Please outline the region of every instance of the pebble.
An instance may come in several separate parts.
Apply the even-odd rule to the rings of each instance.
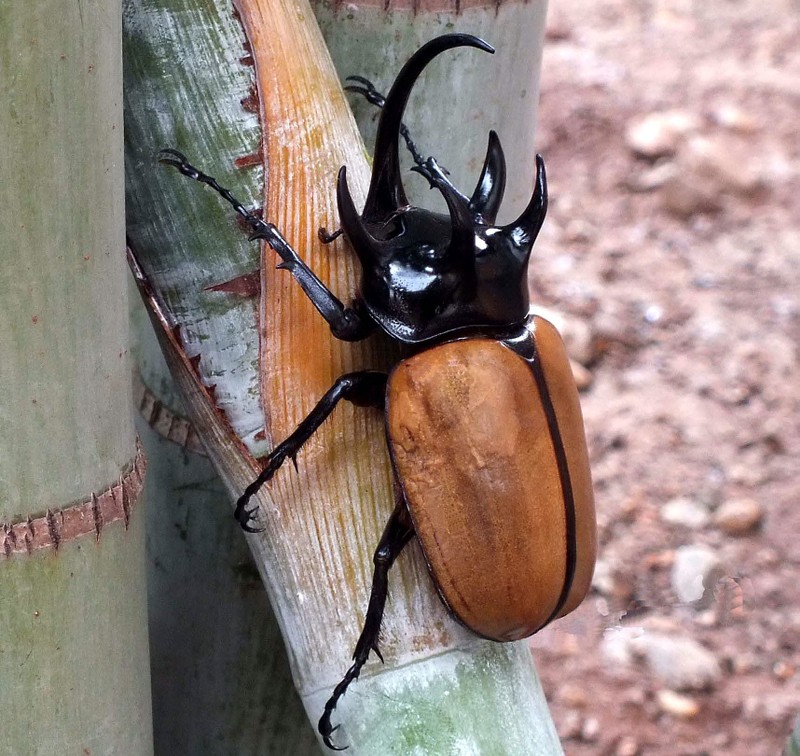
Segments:
[[[617,745],[615,752],[615,756],[638,756],[639,752],[639,744],[635,739],[629,736],[626,736],[621,739]]]
[[[572,360],[585,366],[591,362],[596,356],[596,351],[594,341],[594,335],[590,326],[586,321],[576,317],[571,317],[559,311],[536,305],[531,308],[533,312],[551,323],[562,337],[568,354]]]
[[[607,560],[597,559],[591,583],[592,588],[602,595],[607,596],[613,595],[615,590],[614,570]]]
[[[679,146],[687,134],[696,131],[700,128],[700,119],[694,114],[685,110],[676,109],[662,112],[651,113],[633,120],[627,127],[625,137],[628,148],[638,156],[650,159],[673,155],[677,152]]]
[[[585,391],[590,387],[593,381],[593,375],[588,369],[578,362],[571,359],[570,364],[574,381],[579,391]]]
[[[695,717],[699,713],[700,709],[699,703],[693,698],[687,695],[681,694],[669,689],[662,689],[657,692],[657,701],[659,706],[662,711],[680,719],[690,719]]]
[[[763,519],[764,513],[762,505],[753,499],[742,498],[729,500],[723,503],[716,511],[713,518],[714,525],[720,530],[728,535],[740,537],[748,535],[759,527]]]
[[[587,742],[591,742],[596,741],[600,733],[600,723],[598,719],[593,717],[585,719],[581,732],[581,739]]]
[[[667,211],[686,219],[698,213],[713,213],[722,209],[724,196],[730,194],[748,198],[762,191],[771,181],[764,163],[752,154],[746,139],[724,132],[718,132],[709,136],[692,135],[683,142],[675,159],[676,168],[661,187],[661,195]]]
[[[586,690],[583,686],[571,683],[565,683],[558,689],[559,697],[563,703],[572,708],[583,708],[587,706],[589,702]]]
[[[647,632],[630,640],[632,650],[635,655],[644,658],[649,668],[658,679],[674,691],[711,689],[721,678],[721,668],[715,656],[692,638]]]
[[[743,110],[735,104],[728,103],[718,107],[712,112],[711,117],[716,124],[724,128],[744,134],[752,134],[759,130],[760,126],[759,122],[749,113]]]
[[[669,524],[684,526],[693,529],[699,529],[706,525],[709,521],[710,517],[707,508],[702,504],[694,500],[682,497],[678,497],[667,502],[660,511],[661,520]]]
[[[720,559],[712,549],[702,545],[689,545],[680,547],[676,550],[671,572],[671,585],[679,600],[684,603],[698,603],[698,608],[707,608],[714,600],[713,587],[725,574],[725,570]]]

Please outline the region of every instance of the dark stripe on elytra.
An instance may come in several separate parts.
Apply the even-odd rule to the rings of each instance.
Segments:
[[[549,433],[553,446],[557,464],[565,510],[566,530],[566,555],[565,578],[561,594],[554,610],[542,626],[549,624],[558,614],[565,604],[572,586],[576,569],[577,555],[575,502],[565,447],[562,439],[554,406],[549,392],[534,333],[531,338],[533,353],[529,361],[538,389],[547,421]]]

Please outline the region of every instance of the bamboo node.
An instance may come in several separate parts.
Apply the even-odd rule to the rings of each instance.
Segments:
[[[64,543],[85,535],[94,534],[97,542],[103,528],[119,520],[123,520],[126,528],[129,524],[130,514],[138,500],[143,486],[146,467],[146,459],[142,445],[137,437],[135,457],[119,480],[100,493],[93,492],[82,501],[64,508],[47,509],[44,515],[34,518],[30,516],[16,523],[0,523],[0,551],[2,559],[11,559],[14,555],[31,554],[35,551],[49,549],[56,553]]]

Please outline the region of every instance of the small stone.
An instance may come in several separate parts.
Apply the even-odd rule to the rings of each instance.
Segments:
[[[569,220],[564,230],[564,237],[567,242],[592,242],[596,237],[596,232],[593,226],[588,222],[581,218],[574,218]]]
[[[644,658],[651,671],[668,687],[675,690],[700,690],[713,687],[718,681],[721,675],[720,666],[715,656],[696,641],[688,637],[677,637],[647,632],[629,641],[633,653]]]
[[[700,711],[700,707],[697,701],[693,698],[668,689],[664,689],[657,692],[657,698],[658,704],[661,710],[675,717],[682,719],[690,719],[695,717]]]
[[[744,134],[752,134],[759,130],[759,123],[753,116],[734,104],[728,103],[717,108],[711,113],[712,118],[716,124],[724,128]]]
[[[676,109],[662,112],[652,113],[636,119],[629,125],[626,131],[626,144],[636,155],[650,159],[654,159],[675,154],[680,144],[686,135],[700,129],[700,121],[698,117],[688,111]]]
[[[758,671],[762,667],[762,663],[757,654],[746,652],[740,652],[731,658],[730,664],[730,668],[733,673],[737,675],[743,675]]]
[[[593,375],[589,370],[578,362],[571,359],[570,361],[570,365],[576,386],[579,391],[585,391],[590,387],[593,381]]]
[[[583,686],[571,683],[566,683],[559,687],[559,698],[568,706],[572,708],[585,708],[589,702],[586,690]]]
[[[601,594],[605,596],[613,595],[615,587],[615,582],[611,565],[606,561],[599,558],[596,562],[591,584],[593,588]]]
[[[592,329],[586,321],[579,318],[566,315],[559,311],[537,305],[531,308],[533,312],[551,323],[562,337],[568,354],[571,359],[583,365],[589,364],[596,356],[596,351]]]
[[[793,678],[796,673],[796,667],[792,664],[782,660],[777,662],[773,666],[773,673],[780,679],[785,681]]]
[[[746,536],[758,528],[762,521],[764,513],[763,508],[760,503],[752,499],[735,499],[724,502],[716,511],[713,518],[714,525],[723,532],[732,536]]]
[[[701,213],[711,214],[719,212],[722,208],[721,195],[709,181],[701,181],[679,169],[671,175],[665,182],[662,188],[661,195],[665,208],[671,213],[679,218],[686,219]]]
[[[593,717],[585,719],[581,732],[581,739],[587,742],[593,742],[598,738],[600,731],[600,724],[599,720]]]
[[[618,743],[615,752],[615,756],[638,756],[639,752],[639,743],[632,737],[628,736],[622,738]]]
[[[604,632],[600,647],[601,653],[609,664],[614,667],[630,666],[633,662],[633,641],[643,635],[643,630],[638,627],[609,627]]]
[[[694,529],[701,528],[707,524],[710,518],[708,511],[704,505],[691,499],[680,497],[668,501],[661,510],[660,515],[662,520],[667,523],[673,525],[678,525]]]
[[[662,187],[669,181],[673,180],[678,170],[674,162],[667,160],[660,160],[656,164],[637,174],[634,174],[629,177],[626,183],[627,188],[631,191],[639,193],[644,193],[653,191]]]
[[[563,717],[558,728],[561,739],[565,740],[576,739],[580,737],[581,733],[581,717],[580,713],[574,710],[568,710]]]
[[[714,551],[704,545],[684,546],[676,550],[675,557],[671,572],[671,584],[673,589],[681,602],[688,603],[698,602],[698,608],[707,608],[714,600],[713,588],[720,579],[725,576],[725,571],[719,558]]]

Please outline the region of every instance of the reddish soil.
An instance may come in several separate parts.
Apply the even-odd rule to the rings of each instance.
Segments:
[[[602,580],[575,614],[536,636],[532,646],[567,754],[760,756],[780,753],[800,708],[800,589],[798,583],[800,516],[800,371],[797,346],[800,335],[800,6],[785,0],[560,0],[552,4],[544,63],[538,146],[548,161],[552,207],[532,265],[536,298],[590,328],[591,343],[580,356],[592,376],[583,398],[596,487]],[[607,654],[608,640],[621,626],[693,639],[717,659],[720,674],[698,687],[676,685],[638,656],[625,664]],[[707,545],[724,567],[700,604],[679,600],[670,571],[681,546]],[[744,498],[764,514],[759,524],[736,537],[714,518],[726,502]],[[644,116],[654,116],[664,144],[649,144],[646,158],[636,154],[628,130]],[[679,497],[709,516],[704,524],[677,524],[664,519],[665,504]],[[668,690],[686,686],[677,700]]]

